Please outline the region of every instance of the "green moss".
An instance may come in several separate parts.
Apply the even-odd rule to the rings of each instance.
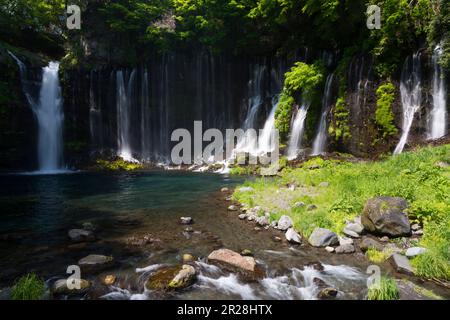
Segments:
[[[379,86],[376,92],[377,98],[377,107],[376,111],[375,118],[376,123],[381,130],[382,137],[385,138],[391,136],[396,135],[398,131],[394,123],[394,115],[392,111],[392,105],[395,100],[395,86],[389,82]]]
[[[350,113],[347,107],[345,102],[345,98],[339,97],[332,111],[333,116],[333,120],[330,124],[328,131],[330,136],[334,137],[335,140],[344,142],[351,138],[351,134],[349,125],[349,121]]]
[[[44,281],[35,274],[31,273],[19,278],[12,289],[12,300],[39,300],[43,296],[45,289],[45,285]]]
[[[137,163],[128,162],[122,159],[118,159],[113,161],[104,160],[99,158],[96,162],[96,167],[101,170],[116,171],[132,171],[142,169],[143,167],[141,164]]]
[[[279,130],[280,138],[282,143],[286,142],[289,134],[293,108],[295,104],[300,104],[300,100],[306,103],[313,103],[318,90],[323,81],[323,67],[322,62],[317,62],[309,65],[302,62],[297,62],[285,75],[284,87],[280,97],[280,100],[275,115],[275,127]]]
[[[375,284],[369,287],[368,296],[368,300],[398,300],[400,297],[398,286],[395,280],[387,277],[382,277],[379,284]]]

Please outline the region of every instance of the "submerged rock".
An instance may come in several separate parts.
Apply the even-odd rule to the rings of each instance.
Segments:
[[[317,298],[323,300],[333,299],[337,296],[338,292],[339,291],[328,285],[326,282],[319,278],[315,278],[314,277],[313,282],[317,287],[319,290],[318,295],[317,293]]]
[[[80,294],[85,292],[91,287],[91,283],[88,281],[80,278],[79,289],[75,288],[71,289],[70,290],[67,284],[67,279],[61,279],[56,281],[55,281],[51,289],[51,291],[54,295],[58,295],[65,294],[65,295],[72,294]]]
[[[285,236],[287,241],[291,243],[297,244],[301,244],[302,242],[301,236],[292,228],[289,228],[286,233]]]
[[[316,228],[313,232],[309,238],[309,242],[312,246],[317,247],[322,247],[338,245],[339,244],[339,240],[337,235],[333,232],[327,229],[321,228]]]
[[[178,290],[183,289],[188,287],[194,283],[196,278],[196,271],[193,266],[187,265],[183,265],[181,266],[163,267],[155,272],[150,276],[146,282],[145,287],[149,290],[165,291],[166,290]]]
[[[114,275],[108,275],[104,277],[103,282],[105,285],[109,286],[113,285],[116,281],[116,276]]]
[[[69,231],[68,234],[69,239],[73,242],[83,242],[94,241],[95,239],[94,233],[91,231],[83,229],[73,229]]]
[[[183,225],[189,225],[194,223],[192,222],[194,222],[192,217],[181,217],[180,219],[180,223]]]
[[[94,254],[85,257],[79,260],[78,263],[81,269],[85,272],[93,272],[98,271],[111,266],[113,263],[113,257],[109,256],[99,255]]]
[[[289,216],[283,215],[279,220],[277,224],[277,227],[279,230],[286,231],[293,226],[293,222],[291,218]]]
[[[408,207],[407,201],[401,198],[385,197],[380,197],[368,200],[363,211],[362,218],[362,223],[365,229],[370,232],[376,234],[385,235],[393,237],[398,237],[411,234],[411,229],[410,224],[406,210]]]

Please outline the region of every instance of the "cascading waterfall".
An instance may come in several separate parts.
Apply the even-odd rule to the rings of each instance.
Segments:
[[[279,101],[279,96],[275,96],[272,100],[272,109],[268,117],[262,130],[259,135],[258,143],[258,147],[257,154],[260,154],[274,151],[275,145],[273,139],[273,134],[275,130],[275,114]]]
[[[334,74],[330,74],[327,78],[326,82],[324,95],[322,99],[322,112],[319,126],[316,137],[313,143],[313,150],[312,155],[317,155],[324,154],[326,151],[327,129],[327,119],[332,99],[332,86],[334,78]]]
[[[402,104],[403,110],[402,135],[398,144],[394,152],[395,155],[401,154],[407,142],[412,124],[416,113],[420,108],[422,101],[421,71],[420,58],[420,53],[415,53],[412,58],[408,57],[406,60],[402,70],[400,87]]]
[[[309,106],[309,104],[303,104],[297,111],[294,119],[292,125],[292,129],[291,134],[288,145],[288,149],[287,154],[288,160],[292,160],[296,159],[301,148],[302,139],[304,131],[305,126],[305,122]]]
[[[117,105],[117,109],[118,149],[118,155],[125,160],[133,162],[134,160],[131,145],[130,127],[131,123],[130,118],[130,89],[135,76],[135,72],[134,69],[128,81],[128,86],[126,86],[123,71],[117,71],[116,76],[117,96],[116,101]]]
[[[46,174],[47,173],[56,173],[64,171],[63,160],[63,124],[64,116],[62,108],[62,98],[59,77],[59,62],[50,62],[48,66],[44,67],[42,71],[42,80],[39,95],[37,102],[33,97],[27,84],[26,75],[27,71],[24,63],[9,51],[9,53],[17,63],[19,67],[23,90],[25,95],[38,122],[38,158],[39,168],[38,173]]]
[[[445,79],[443,74],[442,69],[439,64],[439,60],[442,53],[442,49],[439,45],[434,50],[432,59],[433,67],[433,81],[432,85],[433,107],[430,116],[430,124],[429,128],[428,137],[431,140],[435,140],[441,138],[447,134],[447,117],[446,94],[447,96]]]
[[[148,73],[147,69],[144,69],[142,74],[141,97],[141,156],[143,161],[149,161],[151,156],[150,149],[151,151],[151,138],[149,133],[150,131],[150,114],[149,110],[150,106],[149,98],[148,85],[149,87]]]

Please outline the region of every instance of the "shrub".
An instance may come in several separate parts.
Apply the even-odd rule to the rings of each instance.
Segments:
[[[12,289],[12,300],[39,300],[44,293],[45,289],[45,285],[44,281],[35,274],[31,273],[19,278]]]
[[[395,86],[389,82],[382,85],[378,88],[376,92],[377,98],[377,107],[375,116],[375,120],[377,124],[382,130],[383,138],[397,134],[398,131],[394,124],[394,115],[392,111],[392,105],[395,100]]]
[[[340,97],[337,101],[335,106],[332,112],[333,116],[333,120],[329,127],[329,132],[330,136],[334,136],[335,140],[344,142],[351,138],[351,134],[349,124],[349,119],[350,113],[346,106],[344,97]]]
[[[379,286],[375,285],[369,287],[368,296],[368,300],[397,300],[400,296],[397,284],[395,280],[387,277],[382,277],[380,280]]]

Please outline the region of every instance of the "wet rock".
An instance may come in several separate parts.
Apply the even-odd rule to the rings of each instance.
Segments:
[[[109,286],[113,285],[116,281],[116,279],[117,279],[115,275],[106,275],[103,279],[102,283],[108,286]]]
[[[226,193],[230,191],[229,188],[225,187],[224,186],[221,190],[221,192]]]
[[[208,262],[217,265],[226,269],[232,272],[238,272],[245,275],[252,276],[256,273],[256,262],[253,257],[249,257],[243,256],[238,253],[228,249],[220,249],[212,252],[208,257]]]
[[[327,229],[321,228],[316,228],[313,232],[309,238],[309,242],[312,246],[317,247],[322,247],[338,245],[339,244],[339,240],[336,234],[333,232]]]
[[[183,225],[188,225],[193,224],[194,221],[193,220],[191,217],[181,217],[180,219],[180,223]]]
[[[330,286],[324,281],[323,280],[318,278],[313,278],[313,283],[318,287],[319,291],[317,295],[317,298],[323,300],[333,299],[337,296],[338,292],[336,289]]]
[[[422,247],[412,247],[408,249],[407,249],[405,254],[408,258],[412,258],[425,253],[427,252],[427,249]]]
[[[261,217],[258,217],[256,220],[257,224],[262,227],[264,227],[268,225],[269,223],[268,218],[265,216]]]
[[[85,242],[94,241],[95,239],[94,233],[91,231],[86,230],[82,229],[71,229],[73,230],[69,230],[68,235],[69,239],[73,242]]]
[[[317,271],[322,271],[320,272],[324,271],[324,267],[323,266],[320,262],[316,261],[317,262],[312,262],[307,264],[306,266],[310,267]]]
[[[281,242],[282,240],[282,238],[277,236],[275,236],[271,239],[273,239],[273,241],[277,242]]]
[[[83,271],[86,272],[94,272],[110,267],[113,263],[113,257],[109,256],[99,255],[93,254],[83,258],[78,261],[78,264]]]
[[[69,289],[68,285],[67,284],[67,279],[62,279],[55,281],[51,289],[51,292],[55,295],[60,295],[65,294],[63,295],[76,294],[80,294],[85,292],[91,287],[91,283],[89,281],[82,279],[80,279],[79,288],[74,287],[76,288]],[[76,281],[74,280],[68,280],[71,281]]]
[[[361,241],[359,246],[360,246],[361,251],[365,252],[370,248],[380,251],[383,251],[384,247],[384,246],[375,240],[371,238],[367,237],[364,237]]]
[[[293,226],[293,222],[291,218],[289,216],[283,215],[279,220],[277,224],[277,227],[279,230],[286,231]]]
[[[308,204],[307,211],[313,211],[317,209],[317,206],[313,204],[309,205]]]
[[[241,253],[242,256],[253,256],[253,255],[252,251],[248,249],[244,249]]]
[[[336,250],[332,247],[329,246],[325,247],[325,250],[329,253],[334,253],[335,251]]]
[[[251,187],[242,187],[237,190],[240,192],[252,192],[255,190]]]
[[[297,244],[301,244],[302,242],[301,236],[292,228],[289,228],[286,233],[285,236],[287,241],[291,243]]]
[[[93,223],[89,222],[85,222],[81,224],[83,229],[88,231],[92,231],[92,232],[96,230],[95,225],[94,227]]]
[[[394,253],[389,259],[390,262],[397,272],[402,273],[413,275],[414,274],[414,270],[409,261],[408,258],[398,253]]]
[[[183,289],[188,287],[194,283],[196,278],[196,272],[193,266],[187,265],[182,266],[168,267],[164,267],[158,270],[152,274],[146,282],[145,287],[149,290],[165,291],[166,290],[178,290]]]
[[[184,230],[184,232],[189,233],[193,233],[194,231],[195,230],[191,227],[186,227]]]
[[[380,197],[368,200],[363,211],[362,218],[362,223],[365,229],[371,233],[385,235],[393,237],[398,237],[406,235],[410,235],[411,231],[410,223],[406,211],[408,207],[407,201],[401,198],[385,197]]]
[[[247,218],[247,214],[241,214],[238,216],[240,220],[245,220]]]
[[[353,244],[343,244],[345,245],[341,245],[336,248],[335,251],[338,254],[350,254],[355,252],[355,248]]]
[[[195,261],[195,257],[193,255],[189,254],[183,254],[182,259],[183,263],[188,263],[193,262]]]
[[[228,207],[228,211],[237,211],[240,209],[235,205],[231,205]]]

